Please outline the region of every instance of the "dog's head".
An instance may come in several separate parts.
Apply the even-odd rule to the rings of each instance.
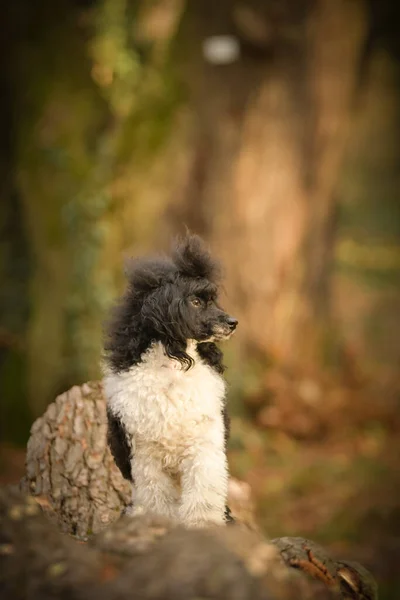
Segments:
[[[237,320],[224,311],[218,304],[218,284],[220,280],[220,269],[198,236],[189,235],[182,241],[175,244],[171,257],[132,260],[128,265],[127,274],[129,285],[125,295],[114,314],[106,347],[112,367],[117,370],[128,368],[149,345],[153,341],[162,341],[168,355],[188,366],[193,362],[186,352],[189,339],[198,343],[227,340],[237,327]]]
[[[133,261],[128,274],[131,292],[141,304],[140,309],[140,316],[143,326],[153,333],[156,339],[184,342],[191,340],[198,342],[226,340],[231,336],[237,325],[237,320],[224,311],[218,304],[218,283],[220,279],[220,269],[198,236],[191,235],[175,245],[171,258]]]

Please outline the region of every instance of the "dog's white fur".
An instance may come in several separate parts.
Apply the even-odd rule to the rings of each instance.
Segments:
[[[189,527],[202,527],[210,523],[225,524],[224,515],[228,484],[228,469],[224,441],[224,425],[221,417],[225,394],[225,382],[221,375],[203,362],[196,351],[196,343],[189,341],[187,351],[195,362],[191,369],[185,370],[179,362],[167,356],[160,342],[153,344],[142,357],[142,362],[121,373],[107,372],[103,381],[109,408],[122,422],[131,441],[133,458],[131,462],[133,481],[134,513],[151,512],[163,515]]]

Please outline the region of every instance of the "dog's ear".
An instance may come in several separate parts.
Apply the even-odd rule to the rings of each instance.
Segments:
[[[128,280],[130,286],[134,291],[142,293],[148,293],[160,286],[172,277],[173,273],[176,273],[176,268],[172,261],[168,258],[161,257],[159,258],[149,258],[129,259],[125,264],[125,274]]]
[[[204,278],[210,281],[215,282],[219,280],[221,276],[221,269],[219,263],[213,259],[210,253],[202,240],[199,236],[192,234],[187,234],[183,240],[176,240],[172,254],[173,260],[179,272],[186,277],[195,278]]]

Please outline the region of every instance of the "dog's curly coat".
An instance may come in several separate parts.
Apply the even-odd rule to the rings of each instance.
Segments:
[[[132,262],[128,274],[129,286],[111,320],[106,345],[106,363],[104,385],[107,401],[108,427],[108,441],[115,460],[124,477],[134,482],[132,512],[152,512],[164,515],[189,527],[201,527],[211,522],[224,523],[231,518],[226,506],[228,475],[226,452],[229,424],[226,407],[222,354],[214,342],[227,339],[238,323],[216,304],[220,270],[198,236],[188,235],[174,250],[171,258],[140,259]]]

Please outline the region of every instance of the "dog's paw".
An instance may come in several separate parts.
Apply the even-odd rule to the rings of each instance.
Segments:
[[[217,521],[213,520],[198,520],[196,521],[191,521],[183,523],[184,527],[188,529],[199,529],[212,528],[216,526],[226,526],[226,522],[222,520]]]
[[[178,522],[185,527],[191,529],[200,529],[212,527],[216,525],[221,526],[225,526],[226,522],[224,513],[220,514],[219,512],[211,512],[208,514],[204,511],[200,511],[197,513],[194,511],[186,512],[180,511],[178,517]]]

